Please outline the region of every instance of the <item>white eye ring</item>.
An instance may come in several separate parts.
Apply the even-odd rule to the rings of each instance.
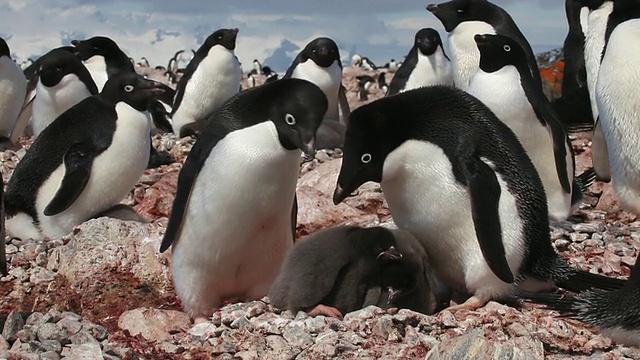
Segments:
[[[465,11],[462,9],[458,9],[457,11],[458,13],[462,13]]]
[[[285,116],[285,121],[288,125],[292,126],[296,124],[296,120],[294,116],[290,114],[287,113]]]
[[[509,52],[511,51],[511,47],[509,45],[505,44],[503,47],[504,51]]]
[[[130,92],[133,91],[134,87],[133,85],[128,84],[126,85],[125,85],[124,89],[126,92]]]
[[[366,153],[362,155],[361,158],[362,163],[369,163],[372,159],[372,155],[368,153]]]

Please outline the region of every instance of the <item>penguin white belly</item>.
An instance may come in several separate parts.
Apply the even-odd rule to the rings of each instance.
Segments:
[[[13,129],[24,103],[27,90],[27,81],[23,72],[17,64],[13,60],[3,55],[0,59],[0,136],[9,136]]]
[[[588,25],[589,25],[588,21],[590,10],[588,6],[582,6],[580,10],[580,17],[579,17],[582,34],[586,37],[586,36],[588,32]]]
[[[418,51],[418,60],[416,66],[409,77],[404,89],[401,92],[426,86],[433,85],[453,85],[453,76],[450,62],[445,56],[442,50],[439,47],[434,54],[427,56]]]
[[[479,67],[480,54],[473,36],[477,34],[490,34],[495,35],[496,31],[490,24],[479,21],[466,21],[459,24],[448,36],[449,48],[451,55],[451,59],[454,85],[463,90],[467,89],[471,79]]]
[[[306,80],[314,83],[323,91],[328,101],[328,109],[324,117],[326,119],[339,120],[338,105],[338,93],[342,80],[342,70],[337,60],[328,68],[324,68],[317,65],[316,63],[309,59],[305,62],[297,65],[292,74],[292,77]]]
[[[640,214],[640,101],[634,93],[640,80],[640,65],[638,61],[640,57],[640,47],[636,41],[640,35],[640,19],[633,19],[625,22],[617,26],[612,33],[610,38],[607,52],[600,68],[600,73],[597,83],[597,105],[600,110],[600,119],[609,154],[613,154],[609,158],[613,185],[622,205],[625,210]]]
[[[531,159],[542,181],[547,199],[549,215],[552,220],[557,221],[565,220],[571,214],[571,194],[565,192],[560,182],[555,165],[554,148],[553,142],[550,132],[538,119],[522,87],[519,74],[515,67],[507,66],[497,71],[489,74],[479,69],[475,74],[467,91],[476,97],[491,109],[497,117],[513,131]],[[566,148],[567,155],[566,160],[568,177],[571,181],[574,175],[573,164],[570,149]]]
[[[239,91],[241,75],[239,63],[233,52],[221,46],[216,45],[211,48],[208,54],[198,65],[185,87],[182,99],[172,118],[173,129],[175,134],[179,134],[182,127],[188,124],[206,121],[209,116],[227,100]]]
[[[596,94],[597,81],[601,60],[602,53],[605,45],[605,34],[609,15],[613,9],[613,1],[606,1],[597,9],[592,11],[588,17],[588,29],[585,40],[585,67],[587,75],[587,83],[594,120],[598,119],[599,110],[596,101]]]
[[[384,164],[381,186],[393,218],[398,227],[412,233],[425,247],[434,269],[441,280],[486,299],[496,298],[509,292],[511,287],[496,276],[486,263],[477,240],[471,213],[470,197],[467,187],[456,181],[452,171],[452,165],[442,149],[433,144],[421,141],[409,140],[389,154]],[[519,217],[515,199],[510,193],[500,175],[496,173],[502,191],[499,203],[500,220],[506,257],[512,272],[517,275],[523,258],[526,245],[522,235],[522,223]]]
[[[39,81],[36,88],[38,96],[34,99],[33,106],[32,124],[34,136],[38,136],[42,130],[50,124],[61,114],[77,103],[92,95],[82,81],[74,74],[68,74],[63,77],[59,83],[52,87],[46,87]]]
[[[98,92],[101,92],[104,86],[108,79],[107,67],[106,62],[104,57],[100,55],[95,55],[82,62],[89,71],[97,87]]]
[[[222,300],[237,297],[255,299],[266,295],[285,257],[293,245],[291,213],[299,169],[300,151],[284,150],[280,144],[274,123],[268,121],[257,125],[230,133],[215,146],[201,170],[193,187],[179,237],[174,240],[172,248],[172,272],[175,288],[187,313],[192,317],[212,315],[208,312],[219,306]]]
[[[38,192],[36,200],[36,209],[38,213],[40,230],[43,236],[56,237],[68,234],[73,228],[100,212],[120,202],[135,185],[142,175],[148,163],[150,151],[150,117],[148,112],[139,112],[123,102],[119,102],[116,106],[118,117],[117,125],[110,147],[94,159],[89,180],[81,194],[69,208],[58,214],[51,216],[45,216],[43,212],[59,188],[65,172],[64,164],[60,165],[48,178]]]

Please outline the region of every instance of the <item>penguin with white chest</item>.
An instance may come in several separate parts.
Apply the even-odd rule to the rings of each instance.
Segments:
[[[0,37],[0,137],[7,141],[13,130],[23,105],[27,91],[27,81],[23,72],[11,57],[9,47],[4,39]]]
[[[97,94],[98,90],[88,70],[77,57],[68,51],[61,49],[54,49],[38,60],[39,67],[37,72],[39,78],[36,88],[36,96],[33,101],[32,125],[34,136],[38,136],[41,132],[45,128],[67,109],[88,97]]]
[[[197,322],[206,320],[223,301],[236,298],[257,299],[266,295],[293,243],[297,210],[295,192],[299,169],[301,149],[309,156],[313,156],[315,135],[327,109],[326,96],[316,85],[301,79],[283,79],[241,92],[227,101],[209,120],[207,126],[194,145],[179,175],[175,200],[160,250],[162,252],[172,245],[172,272],[175,288],[185,311]]]
[[[510,297],[514,289],[514,284],[533,291],[549,288],[555,284],[575,291],[592,287],[620,288],[621,281],[575,269],[555,252],[550,242],[548,213],[543,186],[534,166],[516,137],[482,102],[462,90],[445,86],[430,86],[409,91],[375,101],[352,111],[347,129],[343,161],[333,199],[337,205],[366,181],[379,182],[393,218],[398,227],[413,234],[425,248],[434,272],[441,282],[473,296],[457,307],[474,308],[482,306],[489,300]]]
[[[640,2],[631,0],[616,0],[614,12],[611,13],[610,20],[618,24],[611,27],[597,81],[596,100],[599,111],[599,123],[602,129],[608,154],[616,154],[607,158],[614,190],[624,210],[640,214],[640,99],[634,93],[640,78],[640,46],[637,41],[640,34]]]
[[[196,52],[194,57],[189,63],[184,74],[178,84],[171,114],[173,131],[177,136],[182,137],[198,133],[206,126],[206,122],[210,115],[227,100],[239,91],[240,82],[242,75],[239,61],[234,53],[238,28],[217,30],[209,36]]]
[[[86,98],[66,111],[40,133],[24,157],[18,164],[8,184],[5,196],[6,227],[9,235],[23,239],[37,239],[59,237],[67,234],[76,226],[97,214],[117,205],[135,185],[147,166],[150,150],[150,116],[145,110],[161,89],[157,83],[146,80],[136,74],[121,74],[110,79],[100,94]]]
[[[473,77],[467,92],[476,97],[491,109],[495,115],[513,131],[531,159],[542,181],[547,198],[550,219],[561,222],[572,214],[572,193],[576,192],[576,197],[581,198],[581,188],[572,186],[575,168],[573,149],[559,119],[552,106],[544,94],[541,86],[531,76],[527,65],[525,52],[515,40],[501,35],[476,35],[475,40],[480,53],[479,69]]]
[[[453,85],[453,79],[451,63],[444,51],[439,33],[435,29],[429,28],[423,28],[416,33],[414,39],[414,43],[406,57],[402,67],[398,69],[391,81],[389,88],[388,96],[401,92],[424,86],[433,85]]]
[[[511,17],[504,9],[486,0],[452,0],[447,2],[427,6],[427,10],[431,12],[441,21],[449,35],[448,40],[454,80],[454,85],[460,89],[467,90],[472,77],[478,69],[480,55],[473,37],[478,34],[498,34],[507,36],[517,41],[525,50],[527,57],[527,62],[532,75],[536,82],[541,82],[539,71],[532,48]]]

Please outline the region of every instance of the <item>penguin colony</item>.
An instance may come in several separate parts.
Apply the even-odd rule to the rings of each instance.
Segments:
[[[114,40],[101,36],[73,41],[20,68],[11,58],[9,45],[0,38],[0,136],[5,147],[20,147],[18,140],[30,127],[35,139],[1,193],[0,236],[40,239],[63,236],[85,221],[102,215],[145,222],[134,210],[119,203],[139,180],[154,152],[150,140],[151,130],[198,138],[178,177],[176,196],[159,251],[171,249],[173,282],[184,309],[195,322],[205,321],[226,301],[257,299],[267,295],[278,308],[336,317],[369,305],[407,308],[430,315],[442,309],[479,308],[491,300],[504,301],[517,298],[540,303],[594,326],[620,343],[640,346],[640,268],[635,266],[628,281],[597,275],[570,266],[551,246],[549,222],[567,220],[580,204],[582,193],[596,178],[611,181],[624,209],[640,215],[640,100],[631,94],[640,79],[640,0],[566,0],[569,33],[565,42],[566,69],[561,98],[551,103],[545,96],[532,48],[508,12],[487,0],[453,0],[425,7],[445,26],[446,39],[432,28],[419,29],[403,62],[392,60],[380,68],[394,75],[390,82],[367,75],[358,77],[358,98],[365,101],[374,84],[387,95],[351,112],[342,82],[343,65],[337,44],[331,38],[317,37],[302,49],[282,78],[255,58],[248,76],[249,89],[241,89],[242,68],[234,52],[239,29],[216,29],[193,54],[185,69],[178,66],[189,52],[178,51],[166,67],[156,67],[163,79],[153,79],[147,58],[135,65]],[[294,242],[298,208],[296,186],[302,153],[309,158],[321,148],[343,148],[344,157],[332,200],[338,205],[367,181],[379,182],[397,228],[343,226],[320,230],[299,242]],[[593,128],[593,169],[576,175],[575,157],[568,133]],[[355,54],[351,64],[371,71],[379,69],[370,59]],[[7,274],[4,243],[0,247],[0,272]],[[450,306],[452,292],[466,299]],[[553,293],[558,286],[574,294]],[[175,85],[175,91],[158,80]]]

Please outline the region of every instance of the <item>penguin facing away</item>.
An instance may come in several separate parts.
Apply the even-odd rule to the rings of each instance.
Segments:
[[[475,40],[481,55],[479,69],[473,77],[467,91],[488,106],[500,120],[513,131],[531,159],[542,181],[547,198],[549,215],[552,220],[563,221],[572,214],[572,192],[581,193],[581,189],[572,186],[575,168],[573,148],[552,106],[544,94],[541,86],[531,77],[527,65],[525,52],[515,40],[501,35],[476,35]]]
[[[266,295],[286,255],[293,245],[297,208],[295,200],[295,190],[299,171],[300,149],[310,156],[314,154],[314,138],[327,108],[326,96],[316,85],[301,79],[283,79],[241,92],[230,99],[210,117],[207,126],[194,145],[179,175],[175,200],[160,250],[162,253],[172,244],[172,270],[174,285],[185,311],[197,322],[203,321],[225,300],[234,298],[255,299]]]
[[[526,301],[544,304],[547,308],[558,311],[562,317],[569,317],[595,326],[602,334],[611,338],[618,343],[628,346],[640,346],[640,264],[637,259],[629,278],[620,289],[607,291],[601,289],[587,290],[578,294],[534,293],[521,291],[516,294]]]
[[[234,53],[238,29],[219,29],[208,36],[189,63],[184,74],[178,84],[171,114],[173,131],[177,136],[182,137],[198,133],[203,130],[210,115],[228,99],[239,91],[240,81],[242,76],[239,62]]]
[[[640,54],[640,47],[635,40],[640,33],[640,13],[636,17],[622,22],[613,29],[607,45],[605,55],[601,64],[597,81],[596,96],[597,105],[600,112],[598,123],[601,125],[608,154],[617,155],[609,157],[609,168],[614,190],[624,210],[640,215],[640,180],[639,147],[640,135],[638,119],[640,112],[640,102],[635,96],[631,96],[640,78],[640,67],[637,59]],[[636,9],[640,11],[640,4],[636,3]]]
[[[39,65],[38,74],[39,78],[36,89],[36,96],[33,103],[32,125],[34,136],[38,136],[41,131],[65,111],[82,100],[98,93],[96,85],[87,69],[78,58],[68,51],[61,49],[54,49],[38,60]]]
[[[380,182],[391,213],[398,227],[413,234],[425,248],[437,277],[444,283],[472,295],[466,302],[453,308],[476,308],[484,305],[488,300],[509,297],[514,288],[513,282],[522,287],[534,291],[551,287],[553,283],[574,291],[592,287],[617,288],[622,285],[620,281],[572,268],[552,248],[548,232],[549,222],[543,186],[532,163],[512,131],[505,125],[481,102],[464,91],[447,86],[430,86],[409,91],[372,102],[355,110],[350,117],[346,135],[343,161],[334,195],[334,203],[338,204],[366,181]]]
[[[25,75],[18,65],[14,62],[10,55],[9,46],[3,38],[0,38],[0,137],[7,141],[13,131],[24,102],[27,91],[27,83]]]
[[[433,85],[453,85],[453,78],[451,66],[451,62],[444,52],[439,34],[435,29],[429,28],[423,28],[416,33],[414,39],[414,43],[406,57],[402,67],[397,70],[390,83],[388,96],[404,91],[424,86]]]
[[[395,235],[391,230],[380,227],[362,228],[354,226],[340,226],[318,231],[307,238],[296,243],[284,262],[277,277],[270,290],[268,296],[273,306],[280,309],[294,311],[305,311],[314,316],[320,314],[340,318],[345,314],[368,306],[366,299],[368,288],[380,278],[382,268],[387,264],[400,261],[404,256],[398,251]]]
[[[527,56],[527,62],[532,76],[537,83],[541,82],[539,71],[532,48],[511,17],[504,9],[486,0],[452,0],[445,3],[427,5],[427,10],[433,13],[442,23],[449,34],[448,41],[455,86],[464,90],[468,88],[471,78],[477,70],[480,56],[473,38],[476,34],[498,34],[507,36],[518,42],[523,48]]]
[[[6,228],[9,235],[23,239],[65,236],[76,226],[97,214],[118,204],[135,185],[144,171],[149,160],[150,146],[150,119],[145,109],[158,93],[162,91],[155,82],[148,81],[136,74],[120,74],[109,80],[100,94],[86,98],[66,111],[40,133],[24,157],[18,164],[8,184],[5,196]]]

